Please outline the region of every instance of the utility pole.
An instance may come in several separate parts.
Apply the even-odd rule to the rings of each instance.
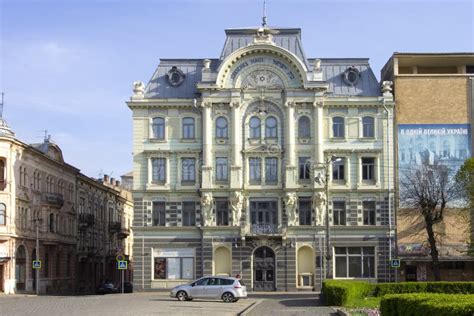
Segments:
[[[34,219],[34,220],[36,224],[36,260],[40,260],[39,240],[39,226],[42,221],[43,220],[38,217]],[[36,294],[39,295],[40,293],[39,289],[40,279],[39,280],[40,274],[40,269],[35,269],[36,277]]]

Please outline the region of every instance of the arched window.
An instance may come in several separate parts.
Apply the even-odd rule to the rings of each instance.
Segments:
[[[6,205],[2,203],[0,203],[0,225],[6,225]]]
[[[222,117],[218,117],[216,121],[216,138],[224,138],[224,139],[228,138],[228,123],[226,118],[221,116]]]
[[[49,232],[54,232],[55,222],[55,217],[53,213],[51,213],[49,217]]]
[[[270,117],[267,118],[265,122],[265,137],[268,138],[277,138],[277,121],[275,117],[270,116]]]
[[[152,122],[153,138],[161,140],[164,140],[165,138],[165,119],[160,117],[156,117],[154,118],[153,118]]]
[[[369,116],[367,116],[362,118],[363,132],[363,137],[367,137],[369,138],[374,137],[374,118]]]
[[[250,135],[249,135],[251,139],[259,139],[261,136],[261,122],[259,118],[257,117],[252,117],[250,120],[249,126],[250,128]]]
[[[332,120],[333,133],[333,137],[338,138],[344,138],[345,134],[344,125],[344,118],[342,117],[333,117]]]
[[[194,118],[190,117],[184,117],[182,121],[182,138],[185,139],[194,139],[195,137],[195,123]]]
[[[5,177],[6,173],[6,164],[4,159],[2,157],[0,160],[0,190],[4,190],[6,186],[6,181]]]
[[[310,119],[306,116],[301,116],[298,121],[298,137],[301,138],[310,138],[311,136]]]

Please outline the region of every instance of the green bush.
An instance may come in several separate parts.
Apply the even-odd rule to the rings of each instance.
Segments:
[[[413,293],[411,294],[392,294],[386,295],[382,298],[380,308],[382,316],[417,316],[432,315],[455,316],[472,316],[474,313],[474,295],[470,294],[450,294],[428,293]]]
[[[388,294],[411,293],[419,293],[424,292],[435,293],[458,294],[474,294],[474,282],[404,282],[400,283],[380,283],[376,285],[374,291],[373,296],[382,296]]]
[[[352,301],[359,298],[364,298],[372,292],[374,285],[368,283],[363,281],[354,281],[332,280],[327,280],[323,282],[322,290],[322,294],[324,295],[326,304],[334,306],[344,306],[348,304]]]

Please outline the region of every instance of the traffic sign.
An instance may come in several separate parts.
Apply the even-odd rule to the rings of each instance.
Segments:
[[[41,260],[33,260],[33,264],[32,268],[35,269],[41,269]]]
[[[400,259],[392,259],[391,262],[391,267],[394,268],[400,268]]]
[[[119,261],[124,261],[125,258],[124,255],[120,254],[116,256],[116,260]]]
[[[123,260],[119,261],[118,262],[118,269],[121,270],[126,270],[127,268],[127,261]]]

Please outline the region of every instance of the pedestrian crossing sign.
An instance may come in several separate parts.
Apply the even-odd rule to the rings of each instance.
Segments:
[[[33,269],[41,269],[41,260],[33,260]]]
[[[394,268],[400,268],[400,259],[392,259],[391,262],[391,267]]]
[[[127,268],[127,261],[123,260],[119,261],[118,262],[118,269],[121,270],[126,270]]]

